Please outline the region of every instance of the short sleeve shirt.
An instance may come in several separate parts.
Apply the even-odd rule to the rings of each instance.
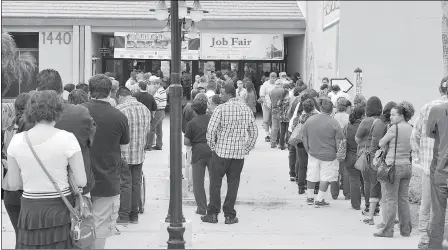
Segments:
[[[429,114],[427,128],[426,132],[428,136],[435,139],[434,147],[433,162],[436,161],[431,167],[431,172],[433,172],[436,183],[445,184],[448,177],[448,167],[445,159],[444,164],[440,164],[446,155],[448,151],[448,103],[436,106],[432,108]]]
[[[209,159],[211,156],[211,150],[207,143],[206,135],[208,126],[211,116],[207,114],[203,115],[199,115],[194,118],[187,124],[185,133],[185,137],[189,139],[192,145],[192,164],[202,159]]]
[[[96,183],[94,188],[91,192],[91,196],[106,197],[116,196],[120,194],[120,170],[121,152],[120,145],[124,145],[129,144],[130,138],[128,120],[126,116],[107,102],[98,100],[91,100],[83,104],[89,111],[97,126],[92,146],[90,150],[91,162],[92,168],[95,178]]]
[[[151,111],[156,111],[157,109],[157,104],[153,96],[147,92],[136,92],[134,95],[134,96],[137,100],[138,101],[144,105]]]
[[[41,143],[33,146],[33,148],[40,159],[63,193],[70,194],[68,179],[67,174],[68,159],[76,153],[82,150],[74,134],[68,132],[63,130],[58,130],[53,136]],[[35,197],[28,198],[38,198],[39,194],[44,195],[48,198],[53,197],[55,198],[60,197],[54,186],[40,166],[29,147],[25,139],[25,131],[15,135],[12,139],[8,148],[7,153],[16,160],[20,169],[23,182],[23,187],[24,193],[33,193]]]

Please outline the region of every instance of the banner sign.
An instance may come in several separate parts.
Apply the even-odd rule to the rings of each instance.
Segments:
[[[115,39],[114,54],[114,58],[144,59],[154,59],[171,60],[171,38],[166,36],[162,33],[140,33],[114,32]],[[192,39],[186,38],[186,41],[182,41],[182,52],[181,54],[182,60],[199,60],[199,54],[200,38]]]
[[[277,34],[207,34],[203,33],[201,37],[200,59],[205,60],[284,60],[284,39],[283,35]]]
[[[335,0],[333,1],[323,1],[323,28],[324,30],[328,27],[336,23],[340,20],[340,2],[339,0]]]

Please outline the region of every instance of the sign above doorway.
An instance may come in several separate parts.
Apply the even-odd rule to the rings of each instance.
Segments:
[[[284,37],[280,34],[209,34],[203,33],[201,36],[200,58],[204,60],[284,60]]]

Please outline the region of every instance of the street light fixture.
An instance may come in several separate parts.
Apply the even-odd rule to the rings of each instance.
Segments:
[[[200,31],[196,28],[194,20],[193,22],[192,20],[191,25],[187,32],[188,32],[188,35],[190,39],[194,39],[199,38],[199,35]]]
[[[156,20],[165,20],[170,17],[166,27],[161,31],[165,34],[170,31],[171,35],[171,67],[172,71],[171,75],[170,96],[170,183],[170,192],[169,213],[165,221],[170,223],[167,229],[169,234],[168,245],[168,249],[185,249],[185,242],[183,237],[185,230],[183,223],[185,220],[182,214],[182,162],[183,158],[182,151],[182,133],[181,129],[182,115],[182,108],[181,104],[183,88],[181,84],[181,58],[182,38],[186,35],[185,24],[185,19],[189,12],[192,22],[191,26],[189,30],[194,37],[199,36],[199,32],[196,28],[194,22],[203,20],[203,14],[209,12],[204,10],[198,1],[194,1],[193,7],[187,7],[185,1],[171,0],[171,5],[168,9],[164,1],[160,0],[157,4],[155,9],[149,10],[155,13]]]

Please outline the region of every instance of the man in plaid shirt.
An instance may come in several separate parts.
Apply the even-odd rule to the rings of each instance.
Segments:
[[[419,164],[414,164],[414,166],[422,171],[422,195],[419,216],[419,223],[418,228],[423,234],[418,248],[423,248],[427,246],[428,242],[428,236],[426,233],[428,229],[428,223],[430,218],[431,204],[430,166],[433,159],[434,139],[430,138],[425,132],[427,127],[430,110],[434,107],[441,104],[448,103],[447,90],[447,85],[448,77],[444,77],[439,88],[442,97],[436,100],[434,100],[424,105],[417,117],[414,128],[413,128],[410,140],[413,152],[413,161]]]
[[[241,173],[244,163],[244,159],[254,147],[258,135],[258,131],[252,111],[245,103],[239,101],[236,97],[236,91],[234,86],[225,84],[222,88],[223,92],[221,94],[224,104],[220,105],[214,110],[207,129],[206,140],[212,152],[210,171],[210,202],[207,209],[207,214],[201,217],[202,222],[214,223],[218,222],[217,216],[220,212],[221,206],[221,193],[222,179],[226,174],[227,178],[228,188],[226,198],[224,202],[223,209],[225,217],[225,224],[231,224],[238,223],[238,219],[234,208],[237,196]]]
[[[139,211],[142,174],[142,167],[145,157],[145,148],[147,133],[150,128],[151,116],[151,112],[145,105],[141,103],[134,97],[129,89],[125,87],[120,87],[117,92],[118,104],[116,108],[124,114],[128,118],[130,141],[129,146],[126,151],[122,151],[122,157],[126,162],[121,170],[120,205],[118,224],[125,224],[129,223],[137,224]]]

